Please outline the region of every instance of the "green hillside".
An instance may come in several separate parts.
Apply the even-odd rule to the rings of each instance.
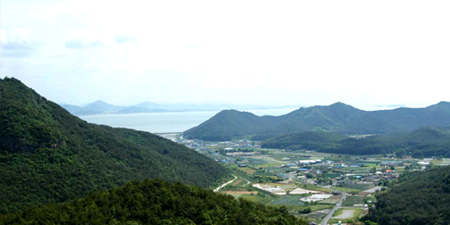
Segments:
[[[259,117],[251,113],[246,112],[242,112],[234,110],[224,110],[214,116],[214,118],[207,121],[198,126],[187,131],[184,134],[185,137],[205,140],[212,141],[221,141],[230,140],[235,137],[241,137],[249,134],[253,134],[262,132],[272,126],[274,124],[272,122],[274,117],[269,116]]]
[[[371,210],[369,215],[365,219],[374,221],[381,225],[420,225],[424,224],[437,225],[443,225],[450,224],[450,166],[436,168],[429,171],[415,172],[402,176],[392,189],[387,192],[381,194],[377,197],[378,201],[375,210]]]
[[[170,224],[231,224],[235,225],[274,224],[293,224],[304,225],[309,224],[288,214],[287,210],[283,208],[273,208],[241,199],[237,200],[232,196],[215,193],[210,190],[203,190],[197,187],[191,187],[180,183],[172,184],[158,180],[147,180],[143,182],[134,182],[128,183],[122,187],[103,192],[90,195],[82,199],[68,203],[49,205],[42,207],[29,209],[15,215],[0,216],[0,223],[5,224],[92,224]]]
[[[329,132],[302,132],[297,134],[285,135],[269,139],[261,143],[263,148],[270,148],[291,149],[295,150],[304,149],[324,149],[335,148],[338,142],[347,138],[341,135]]]
[[[329,132],[304,132],[296,134],[278,136],[262,142],[262,148],[278,148],[298,150],[303,149],[307,149],[330,153],[353,154],[386,154],[395,152],[398,156],[411,155],[414,157],[422,157],[441,156],[450,157],[450,131],[433,128],[422,128],[407,134],[388,134],[373,136],[362,138],[353,138]]]
[[[45,99],[16,79],[12,78],[0,79],[0,214],[19,210],[25,207],[60,202],[82,197],[91,192],[119,186],[131,180],[142,180],[148,178],[159,178],[171,181],[178,181],[188,184],[207,187],[228,174],[227,170],[219,164],[192,150],[150,133],[124,129],[118,129],[90,124],[72,115],[56,104]]]
[[[188,138],[215,141],[221,141],[245,137],[250,137],[255,140],[264,140],[281,135],[293,134],[308,131],[322,131],[333,132],[343,134],[382,134],[404,132],[409,132],[424,127],[433,127],[442,128],[450,126],[450,103],[444,102],[439,103],[439,104],[424,108],[401,108],[392,110],[374,111],[363,111],[342,103],[338,103],[328,106],[316,106],[305,108],[301,108],[285,115],[274,117],[259,117],[250,113],[241,112],[233,110],[223,111],[200,125],[184,132],[184,136]]]

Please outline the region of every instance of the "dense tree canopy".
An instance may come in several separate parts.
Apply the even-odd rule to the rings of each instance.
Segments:
[[[171,181],[178,181],[203,187],[208,187],[229,173],[224,167],[204,156],[192,150],[165,139],[149,133],[125,129],[120,129],[90,124],[72,115],[56,104],[45,99],[16,79],[5,78],[0,80],[0,214],[19,210],[26,207],[65,201],[82,197],[91,192],[119,186],[131,180],[142,180],[148,178],[159,178]]]
[[[17,214],[0,216],[0,223],[5,224],[97,224],[181,224],[217,224],[248,225],[262,224],[305,225],[306,221],[297,219],[288,213],[286,209],[268,207],[242,199],[236,200],[232,196],[216,193],[196,187],[191,187],[180,183],[172,184],[158,180],[147,180],[143,182],[130,182],[122,187],[103,192],[90,195],[82,199],[68,203],[48,205],[43,207],[28,209]]]
[[[398,182],[393,185],[392,189],[386,192],[382,193],[377,197],[378,201],[376,205],[376,209],[371,210],[369,214],[364,220],[369,220],[374,221],[381,225],[421,225],[425,224],[436,225],[445,225],[450,224],[450,166],[436,168],[428,171],[416,172],[406,174],[400,178]]]
[[[262,147],[269,148],[280,148],[297,150],[302,149],[316,150],[322,152],[348,154],[387,154],[394,153],[399,156],[408,155],[415,157],[422,157],[441,156],[450,157],[450,131],[433,128],[422,128],[413,132],[406,134],[390,134],[380,135],[362,138],[352,138],[329,132],[305,132],[296,134],[280,136],[266,140],[262,143]]]

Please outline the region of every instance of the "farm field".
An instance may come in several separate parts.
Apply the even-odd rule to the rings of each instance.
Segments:
[[[353,221],[361,216],[362,212],[375,203],[376,199],[373,195],[383,187],[388,185],[390,180],[397,179],[405,170],[422,170],[423,166],[418,165],[419,161],[431,162],[435,164],[443,164],[450,163],[450,159],[414,159],[410,158],[398,159],[391,155],[355,155],[333,154],[304,150],[264,149],[259,147],[259,142],[246,141],[254,146],[241,149],[235,146],[241,145],[243,141],[211,143],[215,147],[199,149],[200,152],[223,164],[238,178],[234,182],[221,189],[222,193],[275,207],[285,206],[291,214],[300,217],[307,217],[311,220],[320,223],[323,217],[327,214],[325,210],[332,209],[340,199],[344,192],[347,197],[338,211],[343,216],[331,219],[329,223],[341,221]],[[325,198],[315,200],[313,195],[323,195],[328,194]],[[202,142],[202,146],[208,146],[208,142]],[[226,154],[230,152],[234,154]]]
[[[364,196],[360,196],[354,195],[356,196],[347,196],[346,200],[342,203],[342,206],[345,207],[354,207],[355,204],[364,204],[364,201],[365,197]]]

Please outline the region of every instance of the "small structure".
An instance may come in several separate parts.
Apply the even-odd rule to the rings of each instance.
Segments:
[[[302,201],[309,202],[315,202],[324,200],[334,195],[331,194],[314,194],[308,197],[303,198],[299,199]]]
[[[402,166],[405,164],[401,161],[384,161],[380,163],[381,166],[388,167]]]
[[[421,161],[417,163],[418,165],[425,166],[430,165],[430,162]]]

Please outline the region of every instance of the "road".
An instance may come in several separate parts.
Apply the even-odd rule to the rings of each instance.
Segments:
[[[218,192],[220,189],[233,182],[238,178],[234,175],[231,175],[235,178],[223,184],[215,189],[214,188],[214,192]]]
[[[337,210],[341,207],[342,203],[346,198],[346,193],[342,193],[342,196],[338,203],[336,204],[334,208],[330,211],[328,215],[325,216],[321,223],[321,225],[327,225],[327,224],[329,220],[333,215],[336,211]]]

